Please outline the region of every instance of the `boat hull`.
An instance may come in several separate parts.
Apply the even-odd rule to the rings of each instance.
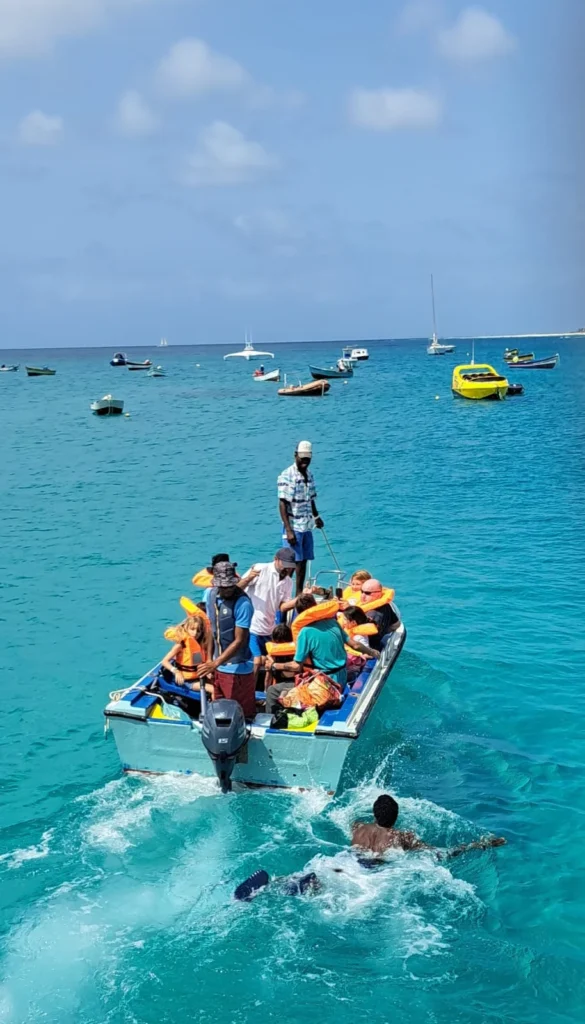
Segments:
[[[56,374],[56,370],[47,368],[36,368],[27,366],[26,369],[27,375],[30,377],[45,376],[52,376]]]
[[[330,390],[330,384],[325,380],[315,381],[305,384],[285,387],[278,390],[277,394],[280,396],[291,397],[321,397]]]
[[[250,737],[234,768],[233,780],[247,786],[269,788],[323,789],[332,795],[337,790],[347,754],[352,744],[359,739],[405,642],[406,631],[402,623],[388,643],[378,662],[372,663],[352,687],[341,708],[325,712],[312,732],[270,729],[271,716],[258,714],[252,724]],[[180,707],[167,702],[168,698],[149,689],[158,675],[158,665],[130,690],[113,696],[105,711],[107,729],[113,734],[123,769],[127,772],[196,774],[206,777],[215,777],[215,771],[201,740],[201,728],[196,716],[190,716]]]
[[[559,355],[555,354],[554,356],[539,360],[510,362],[507,364],[515,369],[534,369],[551,370],[555,368],[559,360]]]
[[[281,370],[277,369],[265,374],[253,373],[253,380],[261,382],[280,382],[280,371]]]
[[[91,404],[90,408],[93,413],[98,416],[113,416],[122,414],[124,406],[124,401],[112,399],[113,400],[100,400]]]
[[[350,366],[347,370],[339,370],[331,368],[320,368],[312,366],[309,366],[310,373],[314,380],[343,379],[353,377],[353,370]]]

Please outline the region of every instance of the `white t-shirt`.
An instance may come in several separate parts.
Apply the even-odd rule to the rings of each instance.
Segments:
[[[274,627],[276,615],[282,602],[290,600],[292,595],[293,579],[287,576],[282,581],[273,561],[269,563],[257,563],[251,568],[260,570],[259,576],[245,589],[252,602],[254,610],[250,631],[255,634],[265,636],[270,636]]]

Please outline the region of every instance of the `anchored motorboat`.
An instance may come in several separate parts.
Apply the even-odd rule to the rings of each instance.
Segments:
[[[152,365],[150,360],[147,360],[140,362],[129,360],[125,353],[117,352],[110,361],[110,365],[115,366],[127,366],[128,368],[139,369],[147,369]]]
[[[31,367],[27,366],[25,367],[28,377],[48,376],[52,376],[56,374],[56,369],[52,369],[48,367]]]
[[[245,722],[241,705],[232,700],[210,701],[203,687],[198,691],[169,680],[159,662],[130,688],[111,693],[105,710],[106,726],[113,734],[124,771],[150,774],[177,773],[217,777],[224,792],[230,789],[232,780],[250,787],[323,789],[332,795],[337,790],[346,757],[353,743],[358,742],[394,667],[406,639],[406,630],[402,622],[390,636],[379,658],[367,661],[361,673],[343,689],[338,707],[323,711],[309,724],[300,727],[276,728],[272,716],[264,712],[265,693],[256,692],[256,714],[252,722]],[[343,572],[338,572],[338,583],[342,583]]]
[[[101,399],[93,402],[90,407],[91,411],[96,415],[100,416],[121,415],[124,407],[124,401],[116,399],[111,395],[106,395]]]
[[[514,358],[508,361],[508,365],[512,366],[516,369],[540,369],[551,370],[555,368],[559,361],[560,357],[558,353],[551,356],[539,359],[534,359],[530,360],[524,359],[518,361]]]
[[[2,364],[0,367],[0,372],[14,372],[18,371],[20,364],[10,365]]]
[[[501,400],[507,397],[510,385],[506,377],[498,374],[496,370],[489,364],[477,364],[473,363],[458,366],[453,370],[452,391],[457,396],[474,400]]]
[[[310,365],[309,370],[314,380],[318,380],[339,379],[353,377],[354,372],[353,367],[347,360],[339,359],[336,367],[322,368]]]
[[[252,376],[254,380],[262,382],[280,382],[280,370],[276,369],[267,373],[262,372],[262,368],[259,370],[255,370]]]

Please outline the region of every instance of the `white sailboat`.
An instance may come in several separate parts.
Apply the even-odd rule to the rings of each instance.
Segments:
[[[247,360],[259,358],[274,358],[274,354],[266,351],[255,350],[253,346],[252,340],[248,338],[246,333],[245,340],[245,346],[243,350],[225,355],[223,360],[238,357],[243,358]]]
[[[166,347],[168,346],[168,342],[166,338],[162,337],[159,344],[159,347]]]
[[[455,345],[447,345],[439,343],[436,327],[436,319],[433,275],[431,273],[431,287],[432,301],[433,323],[433,333],[431,343],[427,348],[427,353],[431,355],[441,355],[453,352],[455,349]]]

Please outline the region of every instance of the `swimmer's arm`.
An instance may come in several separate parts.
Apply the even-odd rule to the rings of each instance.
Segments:
[[[475,850],[485,850],[506,845],[507,841],[504,837],[491,837],[487,836],[467,844],[463,844],[448,851],[436,851],[437,859],[442,860],[452,859],[462,854]]]

